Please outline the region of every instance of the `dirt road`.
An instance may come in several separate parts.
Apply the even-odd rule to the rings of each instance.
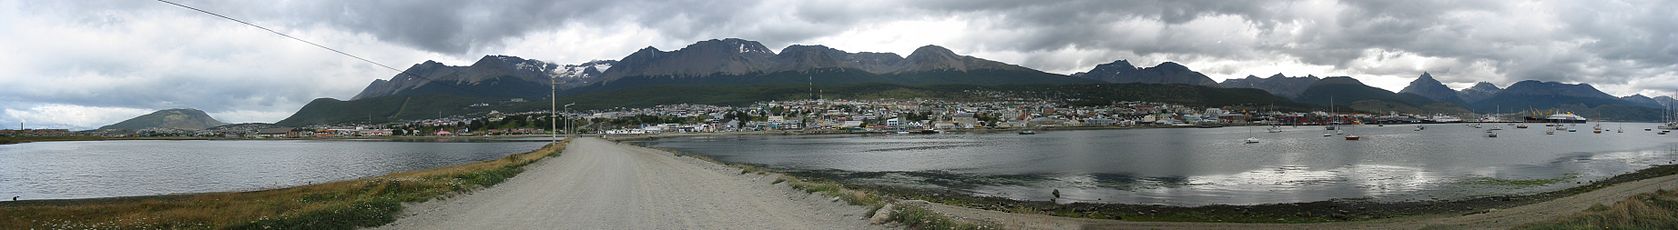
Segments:
[[[403,218],[380,228],[393,229],[865,229],[882,227],[867,224],[869,209],[802,192],[781,184],[771,184],[773,177],[751,174],[740,174],[738,169],[684,157],[677,157],[667,152],[593,138],[581,138],[573,141],[561,156],[528,166],[526,172],[494,187],[452,199],[411,205]]]
[[[1151,222],[1137,222],[1071,218],[1040,215],[1008,213],[937,204],[913,203],[937,212],[968,219],[984,220],[1008,229],[1073,229],[1082,228],[1105,229],[1317,229],[1421,229],[1425,228],[1446,229],[1502,229],[1529,223],[1556,219],[1582,211],[1596,204],[1610,205],[1633,195],[1652,192],[1661,189],[1669,190],[1678,189],[1678,174],[1618,184],[1586,193],[1533,204],[1469,215],[1442,215],[1416,216],[1366,221],[1301,224],[1261,224],[1215,223]]]

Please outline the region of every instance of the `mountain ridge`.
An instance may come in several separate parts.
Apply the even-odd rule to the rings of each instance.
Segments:
[[[186,108],[160,110],[132,118],[113,124],[100,127],[98,130],[122,130],[135,131],[153,128],[159,128],[193,130],[200,130],[211,127],[225,125],[225,123],[215,119],[201,110]]]

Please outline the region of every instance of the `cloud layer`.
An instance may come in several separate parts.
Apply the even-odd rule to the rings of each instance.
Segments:
[[[1591,83],[1613,94],[1670,95],[1678,86],[1678,13],[1676,1],[1055,1],[882,1],[870,0],[658,1],[636,0],[610,1],[286,1],[257,3],[185,0],[177,2],[243,19],[400,68],[428,59],[462,65],[484,54],[505,54],[565,63],[618,58],[647,45],[671,50],[699,40],[732,37],[761,41],[774,48],[794,44],[822,44],[845,50],[906,53],[923,44],[938,44],[963,53],[1059,73],[1072,73],[1121,58],[1145,65],[1166,61],[1183,63],[1218,79],[1253,75],[1351,75],[1379,87],[1395,91],[1424,70],[1457,89],[1482,80],[1504,86],[1525,79]],[[0,51],[11,55],[0,56],[0,123],[28,120],[43,127],[88,129],[152,110],[180,107],[200,108],[228,122],[271,122],[283,118],[315,97],[348,98],[373,79],[390,77],[392,72],[249,27],[152,1],[0,1]]]

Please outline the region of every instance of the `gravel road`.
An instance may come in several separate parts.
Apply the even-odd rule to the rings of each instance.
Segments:
[[[527,166],[527,171],[498,186],[450,199],[409,205],[401,220],[379,228],[392,229],[876,229],[885,227],[867,224],[869,209],[796,190],[782,184],[770,184],[774,177],[752,174],[740,174],[738,169],[691,158],[675,156],[667,152],[593,138],[581,138],[573,141],[560,156]]]

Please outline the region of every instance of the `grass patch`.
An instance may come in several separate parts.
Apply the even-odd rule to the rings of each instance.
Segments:
[[[905,225],[910,229],[997,229],[995,228],[977,224],[956,221],[949,217],[920,207],[906,205],[891,214],[893,219]]]
[[[1574,179],[1579,176],[1576,174],[1568,174],[1562,177],[1550,178],[1528,179],[1507,179],[1488,177],[1482,177],[1470,179],[1466,181],[1467,184],[1501,186],[1520,187],[1540,186],[1554,184]]]
[[[1519,227],[1523,229],[1678,229],[1678,191],[1658,190],[1654,192],[1639,194],[1617,202],[1611,206],[1598,205],[1576,214],[1554,221],[1529,224]]]
[[[441,168],[397,173],[381,176],[261,191],[67,200],[0,202],[0,229],[176,229],[181,228],[204,229],[350,229],[383,225],[394,221],[404,202],[419,202],[443,198],[501,183],[523,171],[522,167],[543,158],[558,155],[568,141],[529,152],[510,155],[502,158]]]

